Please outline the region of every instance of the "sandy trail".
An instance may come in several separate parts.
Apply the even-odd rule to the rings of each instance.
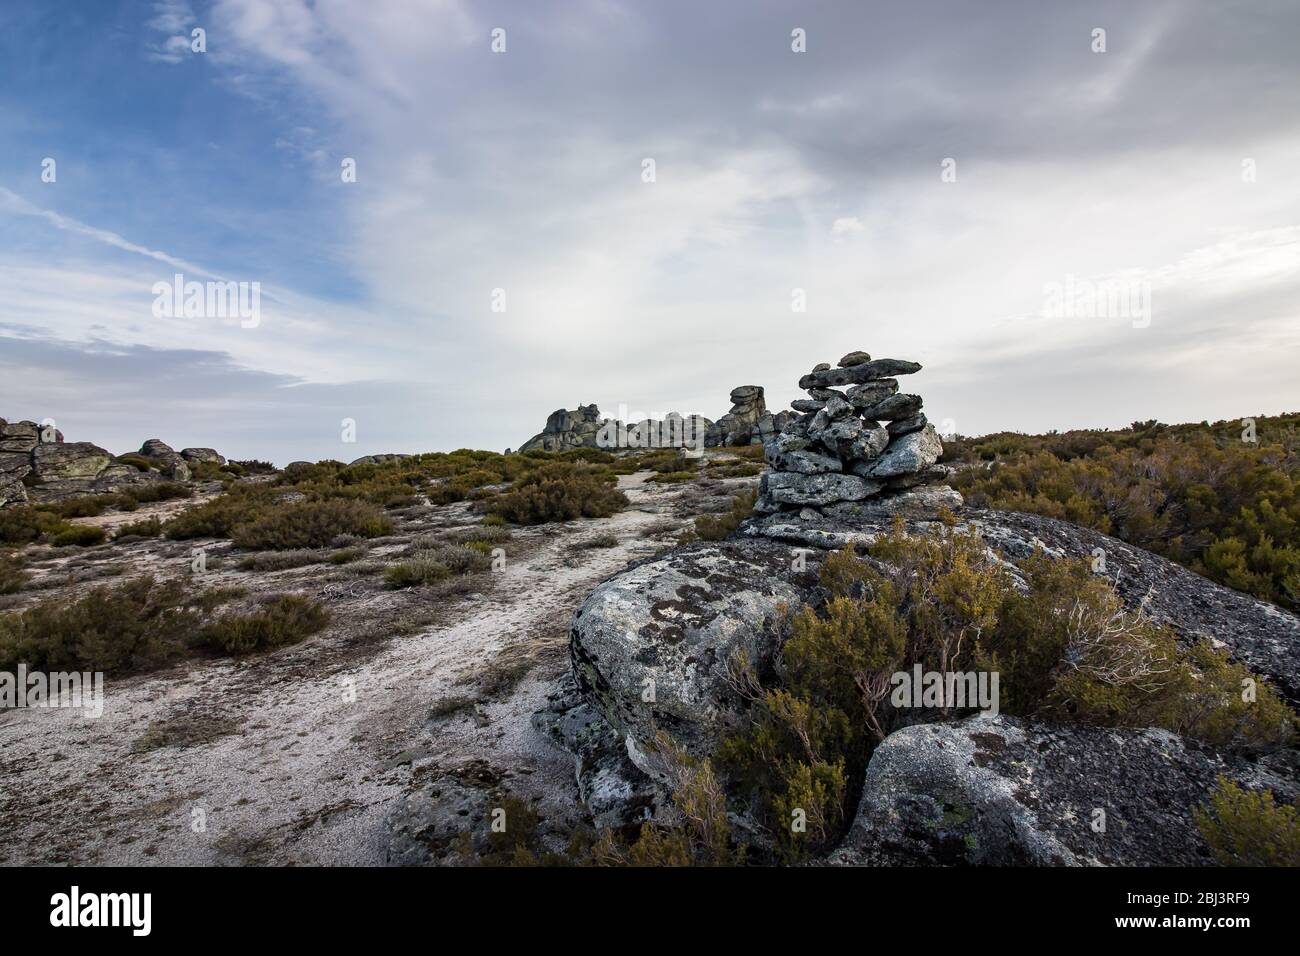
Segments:
[[[544,814],[574,814],[572,759],[550,747],[528,724],[554,678],[567,665],[566,635],[569,617],[591,588],[635,558],[654,552],[690,520],[675,506],[682,488],[644,483],[644,473],[620,479],[633,507],[610,518],[516,530],[508,561],[488,593],[459,600],[437,624],[404,636],[370,635],[374,643],[351,657],[330,648],[331,629],[299,646],[258,658],[193,662],[149,675],[107,682],[105,713],[96,720],[68,710],[19,710],[0,715],[0,863],[199,864],[371,864],[383,862],[382,817],[420,771],[485,761],[517,792],[541,797]],[[140,752],[137,743],[153,722],[186,718],[210,741]],[[499,700],[475,703],[475,684],[491,673],[503,652],[527,659],[528,676],[515,679]],[[574,549],[575,541],[614,534],[616,546]],[[357,596],[360,602],[382,602],[383,595]]]

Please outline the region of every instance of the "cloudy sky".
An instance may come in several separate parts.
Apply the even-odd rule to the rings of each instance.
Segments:
[[[931,418],[965,434],[1239,417],[1300,409],[1300,7],[1291,0],[1051,3],[567,0],[501,3],[452,0],[168,0],[162,3],[5,0],[0,26],[0,417],[55,420],[68,436],[124,452],[150,437],[281,462],[382,452],[517,447],[557,408],[597,402],[604,413],[726,412],[731,387],[761,383],[775,408],[796,397],[798,376],[853,349],[926,363],[913,381]],[[155,314],[154,283],[187,280],[261,283],[260,320]],[[1140,315],[1073,297],[1090,286],[1118,292]],[[356,444],[342,442],[342,419],[356,420]]]

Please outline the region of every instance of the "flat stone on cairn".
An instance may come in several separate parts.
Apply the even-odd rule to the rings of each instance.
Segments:
[[[835,368],[822,362],[798,382],[811,396],[790,403],[799,414],[764,446],[769,469],[762,477],[756,510],[762,513],[792,512],[804,519],[816,518],[822,508],[839,519],[857,514],[898,513],[920,516],[934,513],[941,507],[957,508],[963,504],[960,494],[944,483],[949,469],[936,463],[943,452],[940,438],[921,410],[923,402],[919,395],[899,392],[897,377],[920,371],[919,363],[889,358],[873,360],[864,350],[846,354]]]

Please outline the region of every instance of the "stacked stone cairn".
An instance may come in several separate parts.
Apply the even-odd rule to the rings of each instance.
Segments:
[[[761,513],[796,512],[805,520],[826,517],[844,519],[862,515],[902,513],[911,517],[962,506],[961,495],[944,483],[950,471],[937,463],[943,449],[937,433],[923,412],[921,396],[899,392],[897,376],[912,374],[922,369],[919,363],[894,359],[873,359],[865,352],[855,350],[842,358],[837,368],[821,363],[798,381],[810,396],[790,403],[801,415],[788,423],[780,433],[765,444],[765,457],[771,469],[763,474],[755,510]]]

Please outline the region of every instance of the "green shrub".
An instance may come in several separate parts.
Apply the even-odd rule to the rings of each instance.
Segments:
[[[647,480],[648,483],[652,483],[675,484],[693,480],[699,475],[696,471],[673,471],[653,474]]]
[[[1035,436],[1005,434],[946,442],[944,461],[993,462],[992,467],[961,468],[953,482],[971,505],[1044,514],[1104,532],[1175,561],[1219,583],[1293,609],[1300,608],[1300,415],[1257,418],[1259,444],[1242,442],[1240,422],[1171,426],[1145,421],[1119,432],[1081,431]]]
[[[158,537],[162,534],[163,526],[161,521],[156,515],[151,517],[119,526],[114,535],[114,539],[118,540],[128,537]]]
[[[236,486],[225,493],[196,506],[188,508],[164,524],[163,533],[168,539],[226,538],[231,536],[236,526],[253,522],[277,506],[272,490],[264,487]]]
[[[486,570],[490,567],[491,561],[482,551],[469,545],[441,544],[430,548],[417,549],[405,560],[389,566],[385,572],[385,580],[391,586],[397,588],[416,586],[433,583],[454,575],[463,575]]]
[[[309,549],[293,549],[295,550],[261,552],[245,556],[239,560],[239,567],[243,570],[249,570],[265,572],[273,572],[322,563],[327,560],[327,555],[321,551]]]
[[[138,504],[190,498],[193,494],[193,489],[184,483],[172,481],[164,481],[138,485],[132,485],[122,488],[119,495],[132,500]]]
[[[106,508],[115,507],[118,503],[118,496],[110,494],[81,496],[38,506],[43,510],[53,512],[62,518],[93,517],[100,515]]]
[[[510,490],[491,499],[487,505],[489,511],[517,524],[530,525],[581,518],[607,517],[627,506],[628,498],[616,488],[616,476],[603,466],[557,462],[543,465],[517,479]]]
[[[140,472],[146,472],[157,469],[158,463],[148,457],[138,453],[129,453],[117,457],[117,462],[130,465],[134,467]]]
[[[201,623],[197,596],[187,596],[184,582],[175,580],[160,584],[151,577],[141,577],[116,586],[95,588],[78,599],[53,598],[25,610],[0,615],[0,670],[13,670],[20,661],[37,670],[82,670],[112,672],[143,670],[165,665],[183,656]]]
[[[34,542],[46,534],[56,533],[68,527],[57,515],[49,511],[25,505],[19,505],[0,509],[0,544],[15,545],[22,545]]]
[[[1272,791],[1257,791],[1244,789],[1225,777],[1220,776],[1208,810],[1198,807],[1193,812],[1195,824],[1221,866],[1300,866],[1300,814],[1294,806],[1276,804]]]
[[[246,654],[256,651],[269,650],[297,643],[322,629],[329,623],[330,615],[321,603],[301,595],[282,595],[251,613],[229,613],[219,617],[202,630],[202,644],[226,654]]]
[[[77,546],[91,546],[103,543],[106,539],[106,532],[102,528],[83,525],[79,526],[68,526],[56,532],[52,538],[52,542],[56,547]]]
[[[757,498],[757,492],[753,490],[746,490],[733,498],[730,509],[720,515],[702,515],[696,518],[694,524],[694,533],[701,539],[709,541],[719,541],[730,537],[744,520],[752,516],[754,504]]]
[[[391,587],[399,589],[430,584],[450,577],[452,572],[447,566],[435,560],[417,556],[388,566],[384,572],[384,580]]]
[[[14,553],[0,551],[0,595],[11,594],[20,591],[30,579],[32,575],[24,569],[25,562],[21,555]]]
[[[392,531],[392,522],[373,506],[365,502],[336,499],[327,499],[322,501],[301,501],[283,504],[235,528],[230,536],[238,548],[262,550],[283,550],[326,547],[337,535],[348,534],[370,539]]]
[[[328,559],[332,564],[339,565],[347,564],[367,554],[366,547],[351,546],[338,549],[329,554]]]
[[[250,475],[263,475],[276,473],[278,470],[272,463],[254,459],[248,460],[235,460],[226,462],[228,466],[235,466],[245,474]]]

